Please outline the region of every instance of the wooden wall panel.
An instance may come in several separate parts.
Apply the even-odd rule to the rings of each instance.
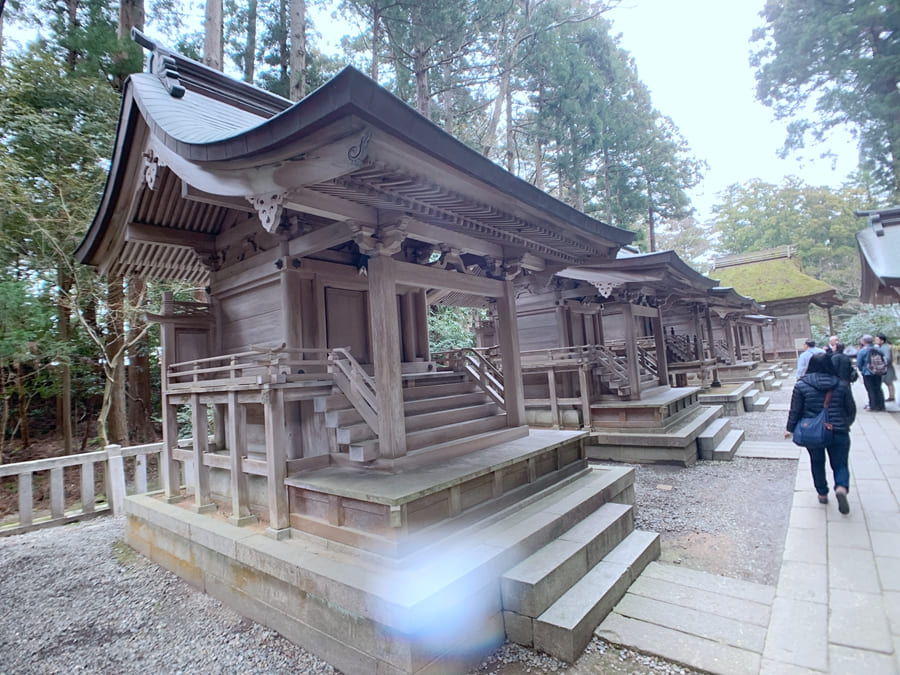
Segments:
[[[241,293],[229,296],[220,300],[222,349],[226,353],[240,352],[253,345],[259,346],[280,344],[282,340],[280,292],[277,281],[248,289]]]
[[[551,307],[545,311],[517,317],[520,349],[524,351],[538,349],[543,349],[559,347],[558,330],[555,307]]]

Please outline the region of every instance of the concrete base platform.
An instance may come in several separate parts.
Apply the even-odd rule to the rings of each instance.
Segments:
[[[690,413],[671,426],[638,430],[623,429],[593,431],[586,442],[586,454],[589,459],[604,461],[617,461],[633,463],[661,463],[691,466],[699,459],[698,437],[714,420],[722,416],[722,407],[696,405]]]
[[[196,514],[188,501],[168,504],[160,494],[127,497],[126,540],[138,551],[248,617],[275,630],[347,673],[464,673],[505,640],[499,580],[504,573],[609,502],[633,504],[633,469],[622,467],[592,467],[557,482],[471,521],[458,521],[457,526],[404,558],[376,554],[293,529],[290,538],[279,541],[265,535],[265,524],[236,527],[220,513]],[[440,471],[431,466],[432,480],[441,484]]]
[[[745,395],[754,388],[751,381],[724,383],[719,387],[705,391],[699,395],[699,402],[704,405],[719,405],[723,407],[724,415],[730,417],[742,415],[746,412],[744,402]]]

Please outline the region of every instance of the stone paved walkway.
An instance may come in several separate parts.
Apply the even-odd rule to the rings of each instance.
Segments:
[[[833,497],[827,506],[818,504],[810,475],[808,456],[787,442],[745,443],[739,454],[775,458],[799,456],[793,503],[779,579],[775,587],[741,581],[660,563],[650,565],[595,633],[600,637],[714,673],[726,675],[791,675],[795,673],[863,673],[867,675],[900,675],[900,409],[893,405],[886,414],[864,411],[865,393],[859,384],[853,388],[860,411],[852,432],[850,514],[840,515]]]

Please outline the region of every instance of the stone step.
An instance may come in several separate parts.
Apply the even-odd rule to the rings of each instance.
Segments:
[[[745,431],[736,429],[728,432],[723,440],[714,450],[712,454],[712,459],[718,461],[728,461],[732,460],[738,449],[745,437]]]
[[[749,412],[753,409],[753,405],[755,401],[759,398],[760,393],[759,389],[754,388],[750,389],[743,394],[742,399],[743,405],[745,412]]]
[[[533,619],[537,617],[617,545],[633,530],[633,506],[608,502],[592,514],[505,573],[501,578],[501,594],[504,612],[511,612]]]
[[[763,389],[767,391],[772,390],[774,383],[776,379],[775,375],[770,373],[762,380]]]
[[[771,384],[771,390],[778,390],[782,389],[783,383],[783,378],[782,378],[774,380]]]
[[[767,410],[769,406],[771,401],[770,397],[765,396],[759,398],[753,402],[752,412],[763,412]]]
[[[700,453],[700,459],[709,460],[713,458],[713,452],[720,444],[729,432],[731,428],[729,419],[724,417],[713,420],[697,437],[697,442]]]
[[[534,648],[570,663],[575,661],[590,641],[594,630],[624,594],[646,565],[659,555],[659,535],[636,530],[590,570],[564,594],[534,621]]]
[[[595,631],[595,635],[610,642],[658,655],[706,672],[727,674],[759,672],[775,592],[773,587],[652,561],[622,599]]]

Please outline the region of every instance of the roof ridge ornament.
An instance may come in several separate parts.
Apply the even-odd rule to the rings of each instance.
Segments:
[[[168,93],[175,98],[182,98],[186,92],[185,87],[181,84],[175,58],[170,51],[150,39],[146,35],[136,28],[132,27],[131,36],[134,41],[151,52],[148,67],[149,72],[158,76]]]

